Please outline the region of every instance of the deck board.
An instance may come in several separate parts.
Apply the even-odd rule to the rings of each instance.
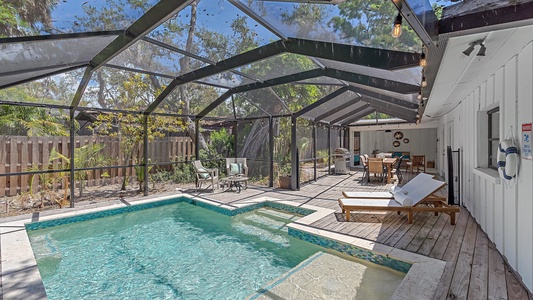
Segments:
[[[446,214],[440,214],[439,218],[427,235],[424,240],[422,244],[419,248],[417,253],[427,256],[429,256],[435,245],[446,224],[449,223],[449,216]]]
[[[446,239],[439,239],[442,241],[448,241],[443,246],[442,242],[438,249],[437,247],[438,241],[429,257],[445,260],[446,264],[443,276],[441,278],[439,286],[435,295],[437,299],[446,299],[452,283],[452,278],[456,267],[457,261],[465,232],[467,223],[469,218],[469,215],[465,213],[461,213],[458,219],[457,225],[451,226],[451,235]]]
[[[470,280],[470,276],[472,271],[472,264],[474,253],[477,230],[478,225],[473,218],[469,218],[466,231],[457,262],[449,293],[449,298],[456,299],[465,299],[467,298]]]
[[[427,237],[429,233],[432,229],[436,222],[440,219],[439,216],[430,216],[427,220],[425,224],[422,226],[420,226],[420,228],[414,237],[409,242],[406,246],[402,246],[404,245],[399,243],[397,247],[400,247],[405,250],[412,252],[417,253],[419,249]],[[399,241],[402,242],[402,240]]]
[[[516,300],[531,299],[531,298],[526,289],[522,286],[517,278],[514,273],[510,270],[508,265],[505,265],[506,275],[507,289],[508,299],[511,300]]]
[[[471,299],[478,297],[485,299],[488,297],[488,268],[489,264],[488,247],[488,239],[484,232],[478,227],[472,266],[472,270],[470,280],[470,284],[468,293],[468,297]]]
[[[488,299],[494,300],[501,299],[507,299],[507,289],[505,284],[506,280],[505,275],[505,264],[502,257],[498,252],[494,245],[489,242],[489,246],[488,279]]]

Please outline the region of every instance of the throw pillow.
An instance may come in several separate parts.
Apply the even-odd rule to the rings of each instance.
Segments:
[[[396,192],[394,195],[394,199],[403,206],[413,206],[413,200],[409,196],[404,194],[401,192]]]
[[[199,174],[200,177],[204,179],[206,179],[210,177],[210,175],[207,170],[203,168],[199,168],[198,170]]]
[[[240,173],[240,168],[239,164],[235,163],[230,163],[230,175],[236,175]]]

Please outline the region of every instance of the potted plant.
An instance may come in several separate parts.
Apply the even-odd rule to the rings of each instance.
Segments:
[[[285,189],[291,189],[291,165],[287,163],[280,165],[278,180],[279,186],[279,187]]]

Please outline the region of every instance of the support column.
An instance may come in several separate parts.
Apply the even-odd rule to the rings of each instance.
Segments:
[[[199,160],[200,158],[199,150],[200,152],[199,143],[200,132],[199,123],[200,119],[195,119],[195,154],[196,160]]]
[[[331,126],[332,125],[328,124],[328,132],[327,136],[328,150],[328,170],[328,175],[332,174],[331,173]]]
[[[316,159],[317,151],[317,144],[316,140],[317,134],[317,128],[316,123],[313,123],[312,138],[313,156],[314,174],[314,181],[318,180],[317,179],[317,157]]]
[[[234,121],[233,126],[234,143],[234,147],[235,151],[234,156],[236,159],[238,156],[238,122],[236,121]]]
[[[298,185],[299,177],[298,170],[299,166],[298,159],[297,136],[296,127],[296,119],[295,117],[291,117],[291,189],[293,190],[297,190],[299,189]]]
[[[70,208],[74,208],[75,186],[76,182],[75,181],[75,159],[74,155],[75,149],[75,128],[74,109],[70,108],[70,118],[69,122],[70,128],[70,164]]]
[[[143,124],[143,164],[144,174],[143,172],[144,178],[143,177],[144,183],[144,196],[148,196],[148,188],[149,184],[148,179],[149,178],[148,169],[148,120],[149,116],[148,115],[144,115]]]
[[[269,116],[269,187],[273,187],[274,175],[274,129],[273,118]]]

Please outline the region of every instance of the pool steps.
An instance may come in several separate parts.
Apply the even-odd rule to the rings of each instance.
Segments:
[[[282,220],[287,222],[287,223],[296,221],[298,219],[302,217],[299,215],[294,214],[277,210],[269,209],[265,208],[261,208],[257,210],[256,209],[257,214],[265,215],[270,217],[273,218]]]
[[[286,213],[270,209],[262,208],[236,217],[235,216],[232,225],[235,230],[243,234],[255,236],[263,241],[272,243],[285,248],[290,247],[290,241],[287,235],[288,231],[287,224],[301,217],[294,214]]]

